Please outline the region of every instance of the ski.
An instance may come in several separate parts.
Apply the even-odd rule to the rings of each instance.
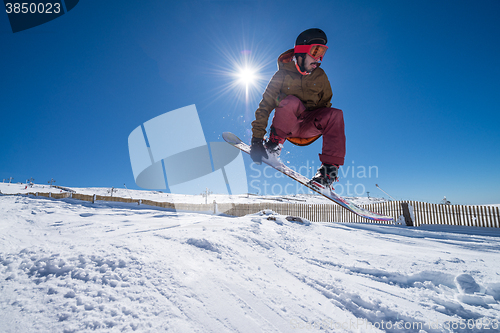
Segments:
[[[278,159],[263,159],[263,162],[280,172],[297,181],[303,185],[325,197],[353,213],[370,220],[379,221],[393,221],[394,218],[373,212],[359,206],[345,198],[338,195],[329,188],[325,188],[321,186],[310,184],[308,178],[293,170],[284,164]],[[222,136],[225,141],[235,147],[248,154],[250,154],[250,146],[245,143],[234,134],[229,132],[224,132]]]

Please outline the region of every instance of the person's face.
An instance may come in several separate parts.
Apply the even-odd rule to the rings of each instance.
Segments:
[[[304,61],[303,66],[306,71],[306,72],[310,73],[319,66],[319,61],[315,59],[308,54],[306,54],[306,56],[303,61]]]

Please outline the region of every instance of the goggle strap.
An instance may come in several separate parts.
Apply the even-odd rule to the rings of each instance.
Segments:
[[[296,53],[304,53],[308,54],[314,58],[317,59],[321,60],[328,49],[329,48],[325,45],[319,44],[314,44],[310,45],[296,45],[294,49],[295,54]],[[314,55],[310,52],[314,49],[316,51]]]
[[[296,45],[294,49],[294,52],[297,53],[308,53],[311,48],[311,45]]]

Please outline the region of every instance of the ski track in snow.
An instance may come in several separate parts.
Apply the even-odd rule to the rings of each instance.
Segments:
[[[497,263],[500,251],[500,231],[492,230],[490,236],[447,231],[445,227],[433,230],[366,224],[304,223],[290,221],[269,211],[239,218],[170,211],[143,206],[103,203],[92,204],[69,199],[59,200],[39,198],[0,196],[0,332],[154,332],[167,330],[179,332],[497,332],[500,309],[500,271]],[[466,321],[477,320],[490,325],[487,331],[475,324],[466,328],[450,326],[462,319]]]

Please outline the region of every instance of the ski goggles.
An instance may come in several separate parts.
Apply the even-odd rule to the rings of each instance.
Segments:
[[[322,61],[323,57],[325,54],[328,48],[327,46],[320,44],[313,44],[311,45],[296,45],[294,49],[295,54],[296,53],[304,53],[308,54],[316,60]]]

